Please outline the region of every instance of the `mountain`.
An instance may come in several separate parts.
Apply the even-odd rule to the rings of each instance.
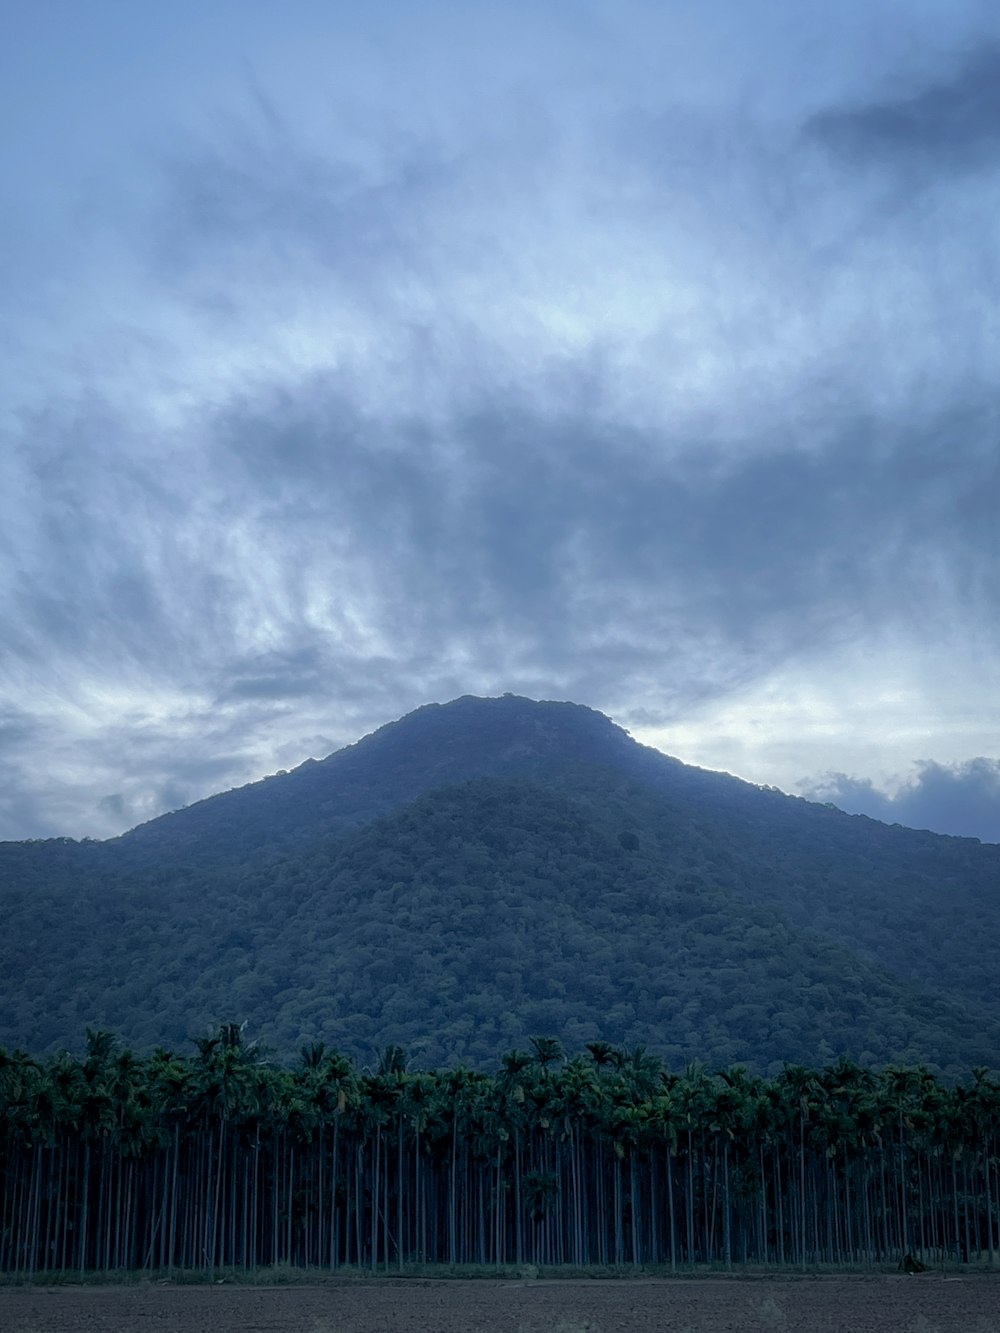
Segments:
[[[236,851],[338,833],[389,812],[435,788],[482,776],[534,776],[579,765],[627,769],[631,763],[677,763],[632,742],[627,733],[597,711],[571,703],[537,703],[510,695],[492,699],[465,696],[446,705],[427,705],[320,761],[309,760],[294,770],[217,796],[146,823],[123,836],[122,842],[132,847],[228,857]]]
[[[693,1059],[774,1070],[787,1060],[813,1064],[845,1052],[867,1063],[924,1062],[947,1074],[999,1063],[1000,985],[994,961],[1000,942],[1000,847],[888,826],[681,763],[637,743],[604,716],[578,705],[502,697],[424,707],[327,758],[198,803],[104,843],[59,840],[0,844],[0,1044],[42,1050],[79,1045],[86,1026],[110,1028],[136,1046],[177,1045],[226,1018],[249,1018],[254,1032],[284,1055],[315,1039],[367,1060],[376,1048],[399,1042],[423,1065],[453,1060],[485,1065],[534,1034],[556,1035],[572,1048],[592,1039],[647,1045],[678,1065]]]

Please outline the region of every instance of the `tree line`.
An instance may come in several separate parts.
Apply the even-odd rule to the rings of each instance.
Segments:
[[[1000,1085],[979,1067],[965,1083],[945,1085],[926,1068],[892,1066],[876,1072],[843,1058],[817,1069],[791,1064],[769,1079],[737,1066],[712,1072],[696,1063],[674,1073],[643,1048],[618,1048],[597,1040],[569,1059],[554,1038],[533,1038],[528,1051],[507,1051],[494,1074],[463,1068],[411,1071],[400,1047],[387,1047],[363,1070],[317,1043],[304,1048],[294,1069],[271,1061],[236,1024],[225,1024],[186,1058],[161,1048],[141,1059],[106,1032],[89,1031],[82,1059],[63,1053],[44,1061],[0,1049],[0,1271],[26,1276],[48,1272],[254,1268],[262,1265],[397,1270],[420,1264],[514,1265],[877,1264],[919,1254],[928,1263],[996,1257]]]

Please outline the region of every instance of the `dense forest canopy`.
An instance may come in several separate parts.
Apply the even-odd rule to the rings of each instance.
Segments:
[[[266,1042],[280,1053],[320,1040],[361,1062],[395,1042],[426,1067],[459,1061],[482,1070],[541,1030],[574,1049],[591,1040],[648,1047],[675,1069],[700,1058],[713,1067],[739,1063],[774,1077],[788,1060],[814,1066],[847,1054],[864,1065],[923,1064],[950,1078],[996,1063],[1000,1043],[999,912],[1000,848],[876,823],[680,763],[637,744],[607,719],[586,708],[506,697],[430,706],[327,758],[163,817],[108,843],[53,841],[0,844],[0,1043],[39,1051],[78,1050],[86,1027],[113,1029],[140,1052],[182,1044],[232,1015],[251,1018]]]

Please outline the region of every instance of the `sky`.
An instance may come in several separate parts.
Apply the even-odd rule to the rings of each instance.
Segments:
[[[677,758],[887,820],[1000,842],[1000,13],[993,0],[477,0],[470,1],[180,0],[0,0],[0,838],[111,836],[156,814],[328,753],[418,706],[467,694],[513,693],[585,703]]]

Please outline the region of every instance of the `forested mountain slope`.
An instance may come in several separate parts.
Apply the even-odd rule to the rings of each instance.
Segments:
[[[0,1043],[42,1049],[79,1044],[86,1025],[111,1028],[139,1047],[178,1043],[225,1018],[250,1018],[255,1031],[281,1051],[317,1038],[366,1059],[374,1048],[399,1041],[425,1064],[460,1059],[485,1065],[535,1032],[553,1034],[573,1047],[592,1039],[647,1044],[677,1065],[694,1058],[775,1069],[785,1060],[815,1062],[845,1052],[865,1061],[924,1061],[951,1072],[998,1063],[1000,1004],[994,959],[1000,943],[1000,847],[886,826],[679,763],[638,745],[604,717],[582,707],[506,698],[427,707],[328,758],[156,820],[109,844],[54,842],[0,845],[0,890],[6,928],[0,941]]]

